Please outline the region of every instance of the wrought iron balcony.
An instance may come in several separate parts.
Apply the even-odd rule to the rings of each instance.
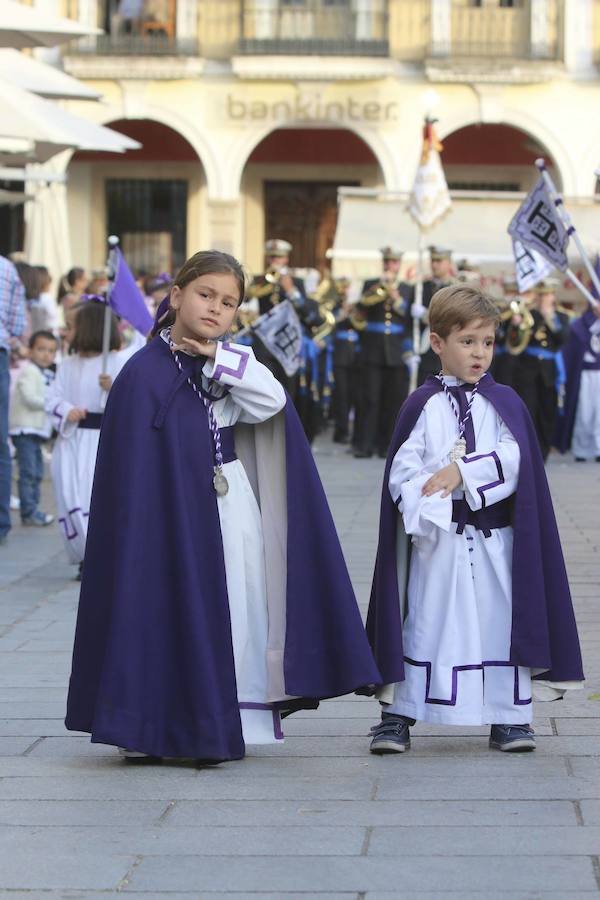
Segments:
[[[241,16],[241,31],[237,52],[242,54],[387,56],[389,51],[387,32],[388,24],[387,0],[279,0],[254,0],[242,3]]]

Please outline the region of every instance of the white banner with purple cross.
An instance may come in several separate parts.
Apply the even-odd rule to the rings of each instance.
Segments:
[[[553,202],[548,193],[544,180],[541,178],[526,198],[508,226],[508,231],[511,236],[529,248],[537,251],[556,268],[565,271],[568,267],[567,248],[569,240],[569,235]]]
[[[296,374],[300,364],[302,344],[302,328],[297,315],[291,303],[285,300],[260,317],[252,327],[252,331],[258,336],[268,350],[281,365],[288,376]]]

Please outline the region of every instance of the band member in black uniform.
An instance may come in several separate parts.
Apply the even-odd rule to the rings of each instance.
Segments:
[[[496,334],[495,353],[491,369],[494,379],[515,389],[515,371],[518,359],[528,345],[531,335],[531,330],[534,323],[531,311],[531,307],[536,299],[536,291],[533,289],[519,293],[518,286],[516,279],[506,279],[503,286],[504,296],[499,302],[501,319]]]
[[[368,458],[376,451],[382,458],[386,455],[397,413],[408,392],[408,371],[405,361],[412,353],[410,305],[413,297],[413,287],[399,279],[402,253],[388,246],[382,249],[383,271],[380,278],[364,281],[361,300],[356,305],[352,318],[355,327],[360,331],[361,407],[360,423],[355,456],[359,458]]]
[[[432,276],[423,282],[422,306],[427,310],[433,296],[438,290],[451,284],[454,280],[452,276],[452,250],[434,246],[429,246]],[[421,360],[419,366],[418,385],[422,384],[428,376],[437,374],[440,370],[439,358],[431,349],[429,345],[429,332],[426,326],[427,318],[425,314],[422,320],[421,337]]]
[[[354,409],[354,428],[357,423],[357,393],[359,372],[358,365],[360,350],[359,344],[360,338],[351,318],[351,305],[348,298],[350,279],[342,278],[335,280],[339,301],[336,307],[336,322],[330,337],[332,344],[334,384],[333,406],[335,423],[333,439],[335,443],[347,444],[351,441],[350,426],[350,413]]]
[[[565,342],[568,335],[571,314],[557,305],[555,292],[558,282],[554,279],[547,279],[536,287],[536,299],[530,310],[532,319],[529,339],[523,351],[516,357],[514,367],[514,388],[528,407],[535,426],[544,459],[548,456],[555,429],[555,421],[562,378],[562,358],[558,357],[558,352]],[[518,327],[518,322],[512,327]]]

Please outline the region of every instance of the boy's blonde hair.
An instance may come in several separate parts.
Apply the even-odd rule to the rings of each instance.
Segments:
[[[429,329],[445,340],[454,328],[461,330],[471,322],[478,320],[493,323],[495,329],[499,323],[500,319],[499,310],[495,300],[475,286],[460,284],[445,287],[439,290],[433,295],[429,308]]]

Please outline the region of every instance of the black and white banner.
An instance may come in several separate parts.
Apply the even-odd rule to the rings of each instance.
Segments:
[[[567,248],[569,240],[569,236],[554,204],[548,194],[544,180],[541,178],[522,204],[508,227],[509,234],[528,248],[537,251],[554,267],[564,271],[568,268]]]
[[[519,293],[523,293],[531,289],[541,281],[548,277],[555,268],[550,262],[534,249],[525,247],[520,241],[513,239],[513,249],[515,264],[516,277]]]
[[[291,303],[285,300],[257,320],[252,327],[252,331],[258,336],[267,349],[282,366],[288,376],[293,376],[297,371],[300,363],[302,344],[302,328],[297,315]]]

